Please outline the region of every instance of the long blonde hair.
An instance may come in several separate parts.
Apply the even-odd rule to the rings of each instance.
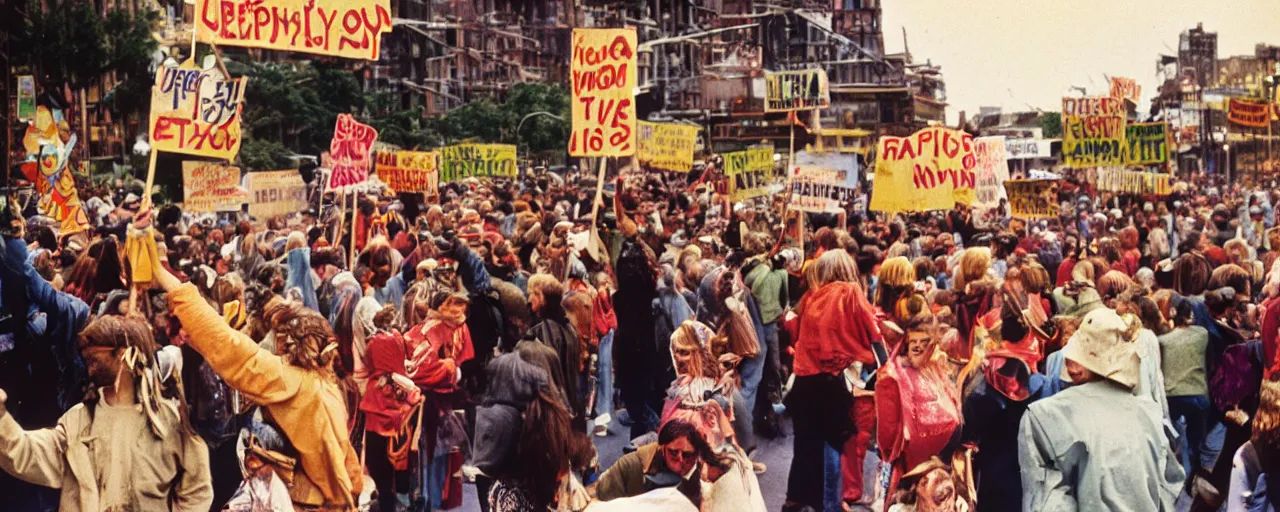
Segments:
[[[829,283],[836,282],[858,282],[858,273],[856,264],[852,257],[844,250],[828,250],[807,268],[805,275],[809,290],[814,291]]]
[[[992,257],[991,250],[986,247],[967,248],[962,255],[958,267],[958,271],[955,278],[955,289],[963,291],[967,284],[981,280],[986,274],[992,263]]]

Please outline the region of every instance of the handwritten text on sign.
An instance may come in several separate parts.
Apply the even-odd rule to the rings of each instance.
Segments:
[[[219,45],[263,48],[371,60],[379,60],[381,35],[392,30],[390,0],[196,0],[195,29],[198,40]]]
[[[768,194],[767,186],[771,180],[773,173],[773,150],[770,146],[762,148],[753,148],[743,151],[724,153],[724,160],[725,174],[729,182],[731,200],[738,201],[764,196]]]
[[[1010,178],[1005,147],[1005,140],[1003,136],[975,138],[975,145],[977,184],[975,188],[975,201],[974,206],[990,209],[998,206],[1004,190],[1001,185]]]
[[[207,162],[183,161],[184,210],[194,212],[206,212],[237,211],[248,199],[248,193],[240,187],[240,168]]]
[[[950,209],[957,204],[971,205],[974,201],[977,180],[975,146],[972,135],[958,130],[936,127],[922,129],[907,137],[880,137],[877,149],[877,160],[870,210],[887,212],[915,212]]]
[[[1168,125],[1162,122],[1157,123],[1139,123],[1131,124],[1126,127],[1125,142],[1125,164],[1132,165],[1165,164],[1168,160]]]
[[[1058,200],[1059,180],[1011,180],[1004,183],[1004,187],[1007,192],[1011,215],[1016,218],[1032,220],[1058,217],[1060,210]]]
[[[375,158],[375,171],[379,179],[395,192],[410,193],[435,193],[438,189],[439,173],[438,164],[439,154],[434,152],[397,151],[395,152],[379,152]]]
[[[697,126],[674,124],[653,123],[641,121],[638,125],[638,135],[639,151],[637,157],[641,165],[651,169],[678,172],[687,172],[691,170],[696,142],[699,130]]]
[[[636,74],[636,55],[637,39],[635,27],[619,29],[574,29],[571,63],[572,97],[572,132],[569,142],[570,156],[629,156],[636,154],[636,112],[634,89],[637,85]]]
[[[190,60],[179,66],[163,66],[158,69],[152,91],[149,131],[153,150],[180,153],[232,160],[237,156],[241,142],[241,106],[246,78],[228,79],[217,69],[201,70]]]
[[[440,181],[448,183],[471,177],[513,177],[517,176],[516,159],[516,146],[503,144],[460,144],[440,148]]]
[[[1258,128],[1265,128],[1268,122],[1268,118],[1271,110],[1270,105],[1263,103],[1257,103],[1241,101],[1233,98],[1228,100],[1228,121],[1242,126]]]
[[[827,169],[798,165],[792,170],[790,185],[791,200],[789,204],[790,208],[801,211],[820,213],[838,213],[843,211],[843,205],[853,201],[856,197],[856,189],[845,185],[839,172]]]
[[[1147,195],[1166,196],[1172,194],[1172,187],[1169,174],[1129,171],[1122,168],[1098,169],[1096,186],[1100,190],[1117,192],[1138,195]]]
[[[263,219],[295,213],[307,209],[306,186],[297,169],[289,170],[262,172],[251,172],[246,175],[247,185],[250,194],[249,211],[250,215],[259,219]]]
[[[1123,108],[1123,100],[1111,97],[1063,98],[1062,124],[1063,134],[1063,155],[1064,165],[1077,168],[1122,165],[1124,161],[1123,143],[1125,132],[1125,116]]]
[[[1140,99],[1141,87],[1133,78],[1114,77],[1110,77],[1110,97],[1131,101],[1136,105]]]
[[[333,163],[332,172],[326,190],[339,190],[365,182],[368,178],[371,161],[371,151],[378,134],[374,128],[358,122],[349,114],[340,114],[337,119],[334,134],[329,150]]]
[[[822,68],[796,71],[766,72],[765,81],[766,91],[765,112],[777,112],[826,108],[830,106],[830,94],[826,72]]]

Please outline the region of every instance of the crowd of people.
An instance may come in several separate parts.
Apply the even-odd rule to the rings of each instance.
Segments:
[[[1280,497],[1265,491],[1280,462],[1280,232],[1273,208],[1280,196],[1194,174],[1164,198],[1100,192],[1083,182],[1063,182],[1059,218],[1010,219],[1006,207],[888,215],[864,211],[865,197],[838,215],[789,212],[783,193],[735,203],[713,164],[705,172],[677,176],[626,170],[604,183],[575,170],[510,179],[469,179],[442,185],[437,195],[362,194],[353,212],[330,206],[275,219],[187,212],[118,187],[89,194],[90,231],[62,235],[46,220],[12,207],[5,213],[0,268],[0,492],[9,510],[437,511],[462,506],[464,479],[474,481],[482,511],[674,510],[764,511],[759,474],[786,473],[785,511],[1172,510],[1180,495],[1195,510],[1280,510]],[[753,461],[762,440],[790,436],[794,456],[788,469]],[[623,457],[603,467],[593,442],[612,428],[631,439]]]

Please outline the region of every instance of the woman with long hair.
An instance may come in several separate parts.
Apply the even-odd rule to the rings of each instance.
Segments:
[[[962,422],[959,391],[954,376],[955,369],[943,353],[937,350],[937,325],[926,301],[922,296],[916,295],[901,300],[897,306],[899,315],[907,319],[902,326],[907,336],[895,349],[888,362],[879,370],[875,396],[878,442],[886,461],[893,466],[890,488],[895,488],[904,473],[935,456],[948,460]]]
[[[838,471],[824,471],[825,462],[837,458],[855,431],[850,412],[856,407],[854,397],[846,386],[845,371],[857,363],[868,370],[878,365],[872,344],[880,341],[873,307],[859,283],[856,263],[846,251],[826,251],[807,268],[806,275],[809,290],[798,304],[795,318],[788,322],[788,330],[795,338],[794,382],[785,402],[795,429],[792,463],[788,479],[787,500],[789,506],[808,506],[817,509],[833,510],[840,507],[838,496],[826,496],[824,481],[836,482],[841,477]]]
[[[363,485],[361,463],[348,438],[348,415],[340,385],[333,369],[337,349],[330,323],[314,311],[288,301],[268,319],[280,356],[258,347],[254,340],[234,329],[199,294],[194,285],[181,283],[159,263],[150,224],[150,212],[142,212],[133,225],[145,247],[152,252],[153,272],[157,284],[168,293],[171,308],[189,335],[189,345],[200,353],[225,382],[263,408],[297,451],[301,472],[296,474],[289,494],[294,503],[306,508],[327,507],[346,508],[355,507]]]

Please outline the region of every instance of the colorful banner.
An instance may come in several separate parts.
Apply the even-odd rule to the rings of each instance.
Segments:
[[[19,75],[17,78],[17,118],[23,120],[32,119],[36,114],[35,81],[33,75]]]
[[[78,140],[77,134],[69,130],[68,123],[61,110],[37,105],[33,120],[27,125],[22,142],[28,160],[21,165],[21,171],[39,195],[37,210],[40,214],[53,218],[60,223],[59,234],[66,235],[90,229],[90,225],[79,196],[72,170],[69,162]]]
[[[439,175],[439,152],[398,151],[377,153],[375,159],[375,171],[379,179],[391,189],[397,192],[410,193],[425,193],[434,194],[438,191]]]
[[[1170,137],[1167,123],[1162,122],[1155,123],[1138,123],[1127,125],[1125,132],[1125,165],[1141,165],[1164,164],[1169,160],[1169,143]]]
[[[248,192],[240,187],[241,177],[241,168],[216,163],[199,161],[183,161],[183,179],[184,193],[183,210],[193,212],[209,212],[238,211],[248,199]]]
[[[1097,171],[1096,187],[1100,190],[1117,192],[1136,195],[1147,195],[1166,196],[1172,193],[1171,175],[1164,173],[1153,173],[1137,171],[1129,171],[1122,168],[1104,168]]]
[[[380,36],[392,30],[390,0],[195,0],[195,30],[198,41],[220,45],[262,48],[377,61],[380,55]]]
[[[638,141],[639,147],[637,157],[640,165],[651,169],[678,172],[689,172],[692,168],[695,147],[700,127],[687,125],[655,123],[640,121],[638,125]]]
[[[378,134],[376,130],[370,126],[358,122],[349,114],[340,114],[337,118],[329,152],[332,159],[332,167],[329,181],[325,189],[327,191],[344,190],[349,187],[363,183],[368,179],[371,165],[371,151]]]
[[[857,155],[852,153],[799,151],[795,155],[793,165],[798,166],[806,166],[829,170],[837,173],[837,181],[845,187],[854,188],[859,186],[859,176],[862,166],[858,163]]]
[[[771,180],[773,174],[774,152],[772,147],[762,147],[723,154],[725,174],[728,180],[731,200],[736,202],[768,195],[767,187]]]
[[[1255,128],[1263,128],[1267,127],[1268,119],[1271,109],[1270,105],[1263,103],[1258,103],[1243,101],[1233,98],[1227,98],[1228,107],[1227,108],[1228,120],[1233,123],[1243,126]]]
[[[600,156],[628,156],[636,154],[636,110],[634,90],[638,86],[636,64],[637,35],[634,26],[620,29],[574,29],[571,63],[572,103],[572,131],[569,142],[569,154],[575,157]]]
[[[972,135],[955,129],[931,127],[920,130],[908,137],[883,136],[878,141],[876,168],[869,210],[887,212],[919,212],[951,209],[957,204],[972,205],[975,199],[975,190],[977,180],[975,146]]]
[[[1041,139],[1025,138],[1005,139],[1005,146],[1007,158],[1011,160],[1029,159],[1048,158],[1052,158],[1051,145],[1051,141]]]
[[[844,211],[844,205],[852,202],[856,199],[857,189],[845,185],[843,173],[828,169],[804,165],[797,165],[792,168],[789,190],[791,194],[788,207],[794,210],[817,213],[839,213]]]
[[[1141,86],[1137,83],[1135,79],[1119,77],[1110,77],[1110,95],[1111,97],[1130,101],[1137,105],[1139,101],[1141,92]]]
[[[1007,194],[1012,217],[1030,220],[1053,218],[1059,217],[1060,211],[1058,193],[1060,184],[1059,180],[1011,180],[1004,183],[1004,188]]]
[[[504,144],[473,144],[469,143],[447,146],[440,149],[440,163],[439,182],[448,183],[471,177],[506,177],[511,178],[517,176],[516,156],[517,152],[516,146]]]
[[[306,210],[308,205],[306,198],[307,194],[306,185],[298,171],[297,169],[266,172],[251,172],[246,175],[247,187],[249,194],[249,214],[258,219],[268,219],[274,217],[288,215]]]
[[[241,111],[246,78],[228,79],[218,68],[201,69],[189,60],[176,67],[166,66],[158,68],[152,92],[149,129],[152,150],[186,154],[232,161],[236,158],[241,144]]]
[[[1123,100],[1111,97],[1069,97],[1063,99],[1062,123],[1063,137],[1062,155],[1064,165],[1068,167],[1081,168],[1104,166],[1122,165],[1124,161],[1123,141],[1125,130],[1125,112],[1123,106]]]
[[[810,69],[806,70],[774,72],[765,71],[765,112],[776,112],[819,109],[830,107],[830,94],[827,75],[824,69]]]
[[[998,207],[1000,198],[1005,197],[1003,183],[1009,180],[1009,173],[1004,136],[974,138],[975,147],[977,183],[975,187],[975,198],[974,207],[989,209]]]

